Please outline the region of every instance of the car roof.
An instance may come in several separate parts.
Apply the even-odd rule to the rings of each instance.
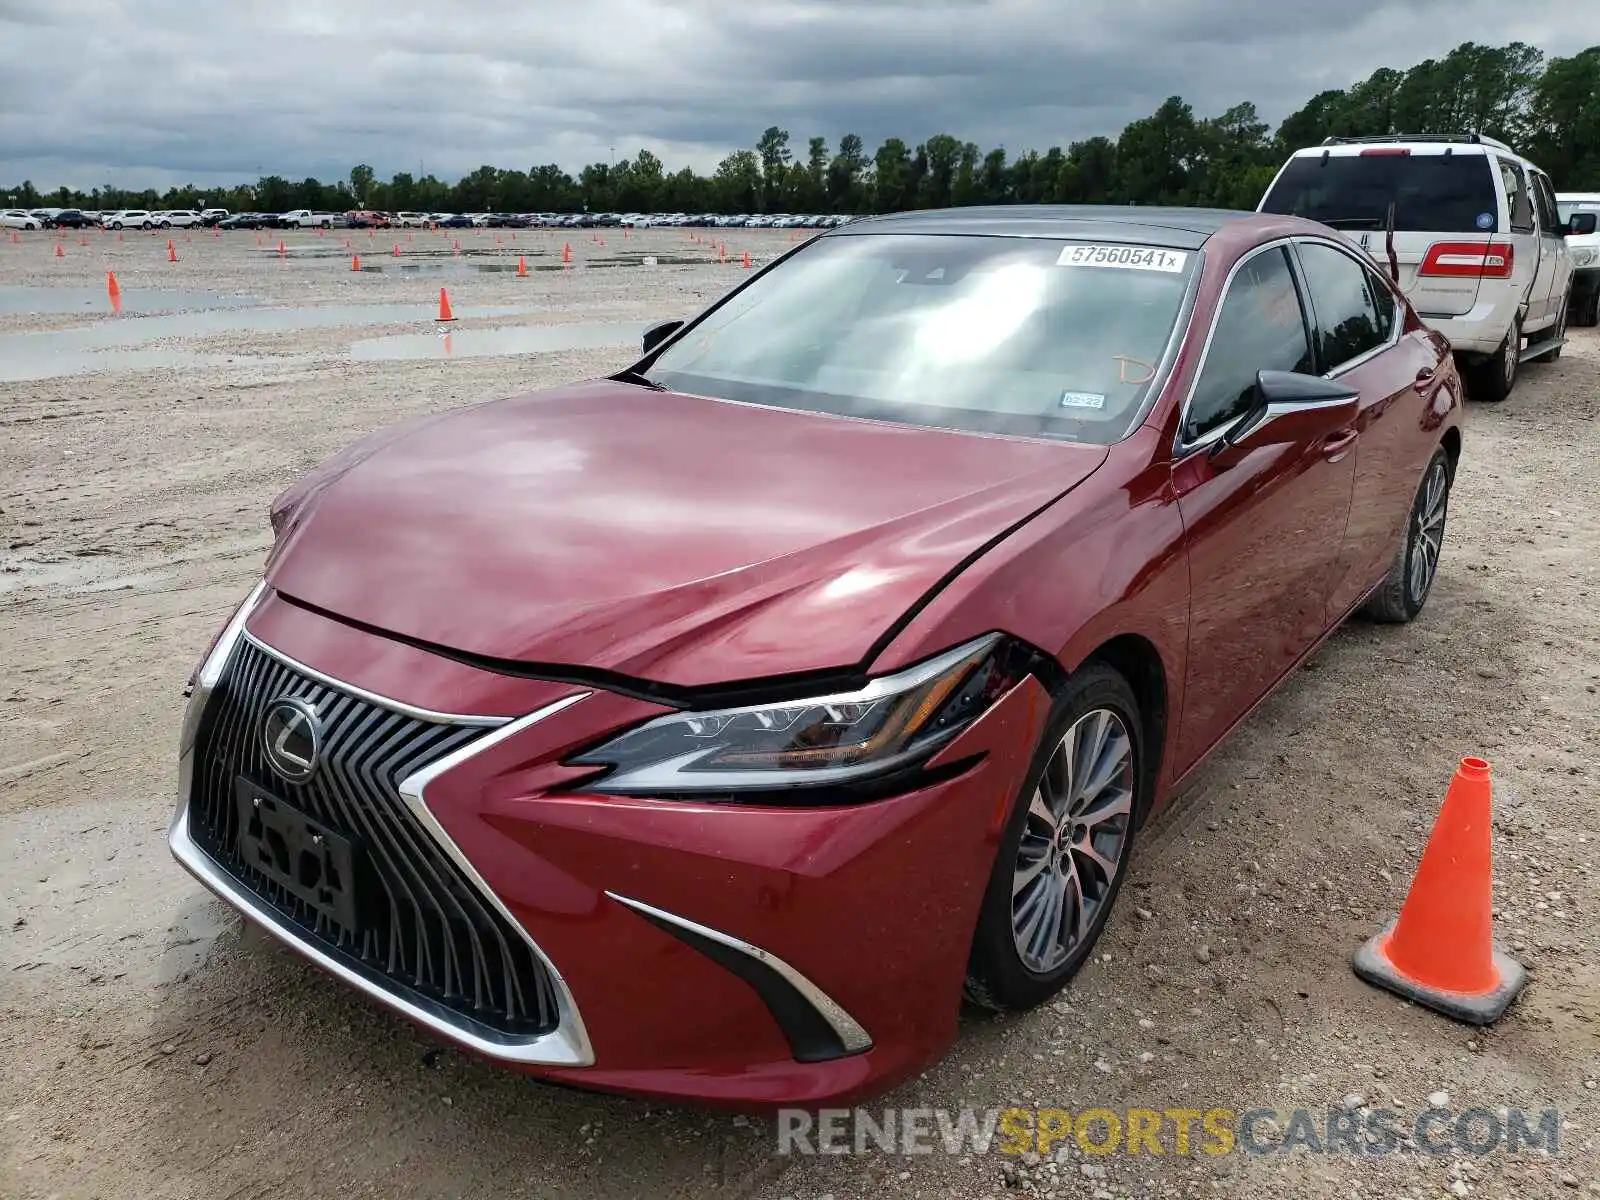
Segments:
[[[1207,240],[1227,227],[1274,224],[1252,211],[1159,206],[1065,205],[1007,205],[915,211],[857,218],[826,236],[856,236],[866,233],[985,235],[1136,241],[1187,249],[1199,249]]]

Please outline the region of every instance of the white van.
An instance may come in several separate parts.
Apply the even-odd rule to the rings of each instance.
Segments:
[[[1288,159],[1259,204],[1259,211],[1292,214],[1325,223],[1359,244],[1382,264],[1391,264],[1398,282],[1425,323],[1448,336],[1474,399],[1499,402],[1512,392],[1520,362],[1558,357],[1563,343],[1572,268],[1553,188],[1544,172],[1500,141],[1475,134],[1458,136],[1410,135],[1364,138],[1330,138],[1320,146],[1298,150]]]
[[[1569,322],[1574,326],[1590,327],[1600,324],[1600,232],[1596,232],[1600,217],[1600,192],[1588,193],[1558,193],[1556,197],[1558,213],[1568,228],[1567,243],[1574,270]]]

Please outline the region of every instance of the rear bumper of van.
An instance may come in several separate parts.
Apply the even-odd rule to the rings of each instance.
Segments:
[[[1445,335],[1456,353],[1492,354],[1502,345],[1516,318],[1518,307],[1516,293],[1510,288],[1481,288],[1475,305],[1465,314],[1450,316],[1434,314],[1419,310],[1418,314],[1425,324]]]

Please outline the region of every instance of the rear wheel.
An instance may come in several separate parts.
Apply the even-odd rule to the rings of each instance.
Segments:
[[[1442,447],[1435,451],[1417,492],[1397,554],[1383,583],[1367,602],[1363,611],[1373,620],[1388,623],[1406,623],[1415,618],[1424,606],[1436,575],[1445,530],[1452,477],[1448,455]]]
[[[1124,677],[1106,665],[1092,664],[1075,673],[1063,689],[1005,828],[979,918],[969,959],[966,994],[974,1003],[997,1010],[1025,1009],[1040,1004],[1061,990],[1086,960],[1106,923],[1130,860],[1136,817],[1148,802],[1142,729],[1136,700]]]
[[[1469,395],[1475,400],[1491,403],[1502,402],[1512,393],[1517,376],[1521,343],[1520,322],[1514,321],[1500,347],[1483,362],[1470,366],[1464,370]]]

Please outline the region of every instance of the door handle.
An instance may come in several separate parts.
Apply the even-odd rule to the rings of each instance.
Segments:
[[[1353,429],[1346,429],[1331,434],[1322,441],[1321,452],[1325,458],[1332,462],[1336,462],[1344,456],[1355,443],[1359,436],[1359,432]]]
[[[1423,367],[1417,372],[1413,387],[1419,392],[1425,392],[1435,377],[1437,370],[1433,367]]]

